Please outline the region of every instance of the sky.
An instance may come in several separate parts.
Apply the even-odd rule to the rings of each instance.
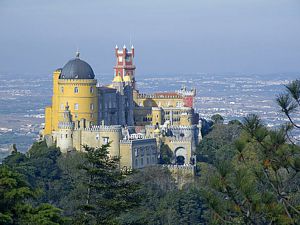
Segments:
[[[144,76],[155,74],[164,74],[173,75],[195,73],[252,73],[261,74],[291,72],[300,72],[300,0],[294,0],[120,0],[22,0],[0,0],[0,73],[17,74],[23,74],[28,77],[32,74],[50,74],[57,68],[61,67],[69,60],[75,57],[75,53],[78,47],[81,53],[81,58],[89,63],[97,76],[112,74],[115,61],[114,49],[116,44],[120,46],[134,44],[135,50],[135,62],[137,69],[137,74]]]

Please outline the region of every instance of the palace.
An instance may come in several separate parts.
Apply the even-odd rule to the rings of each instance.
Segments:
[[[92,67],[80,58],[79,52],[76,53],[76,57],[65,64],[63,68],[55,70],[53,74],[53,88],[52,105],[45,108],[45,125],[42,134],[48,145],[56,145],[63,153],[74,150],[83,151],[83,146],[99,147],[104,144],[111,143],[109,148],[110,156],[120,156],[120,168],[137,169],[156,164],[160,161],[160,151],[163,145],[173,152],[172,161],[174,165],[190,165],[195,163],[194,153],[196,145],[201,139],[201,135],[198,115],[193,108],[196,89],[188,90],[185,87],[178,91],[147,94],[140,93],[136,86],[134,58],[135,52],[133,45],[130,50],[124,46],[121,50],[116,46],[115,50],[116,64],[114,68],[114,75],[112,83],[108,85],[100,85],[95,78]]]

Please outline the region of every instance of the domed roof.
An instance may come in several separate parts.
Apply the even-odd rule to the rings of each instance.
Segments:
[[[79,52],[77,52],[76,57],[76,58],[71,60],[67,63],[65,65],[62,69],[59,79],[94,79],[95,76],[93,70],[89,64],[79,58]]]
[[[118,75],[114,77],[113,82],[123,82],[123,80],[121,76]]]
[[[123,80],[125,81],[123,82],[131,82],[131,79],[129,75],[125,75]]]

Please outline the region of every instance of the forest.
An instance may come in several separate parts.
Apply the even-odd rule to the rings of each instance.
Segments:
[[[118,166],[119,158],[109,157],[108,144],[95,149],[84,145],[85,152],[70,152],[64,155],[55,147],[48,148],[43,141],[34,143],[28,152],[22,153],[15,148],[11,155],[5,158],[0,166],[0,224],[7,225],[17,224],[35,225],[86,224],[90,225],[103,224],[132,224],[168,225],[181,224],[185,225],[202,224],[300,224],[300,148],[292,136],[294,131],[300,128],[294,119],[299,111],[300,103],[300,80],[295,80],[286,86],[285,92],[277,95],[276,100],[280,109],[289,122],[270,130],[257,115],[252,114],[245,117],[242,121],[234,120],[225,125],[223,116],[215,115],[208,121],[203,121],[202,126],[203,139],[196,150],[197,162],[197,176],[180,188],[177,182],[167,168],[158,165],[135,171],[119,171]],[[170,163],[172,155],[166,147],[162,146],[161,163]]]

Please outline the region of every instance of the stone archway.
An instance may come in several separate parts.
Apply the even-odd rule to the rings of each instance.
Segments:
[[[180,147],[176,148],[174,152],[175,152],[175,163],[179,165],[183,165],[188,163],[187,150],[183,147]]]

